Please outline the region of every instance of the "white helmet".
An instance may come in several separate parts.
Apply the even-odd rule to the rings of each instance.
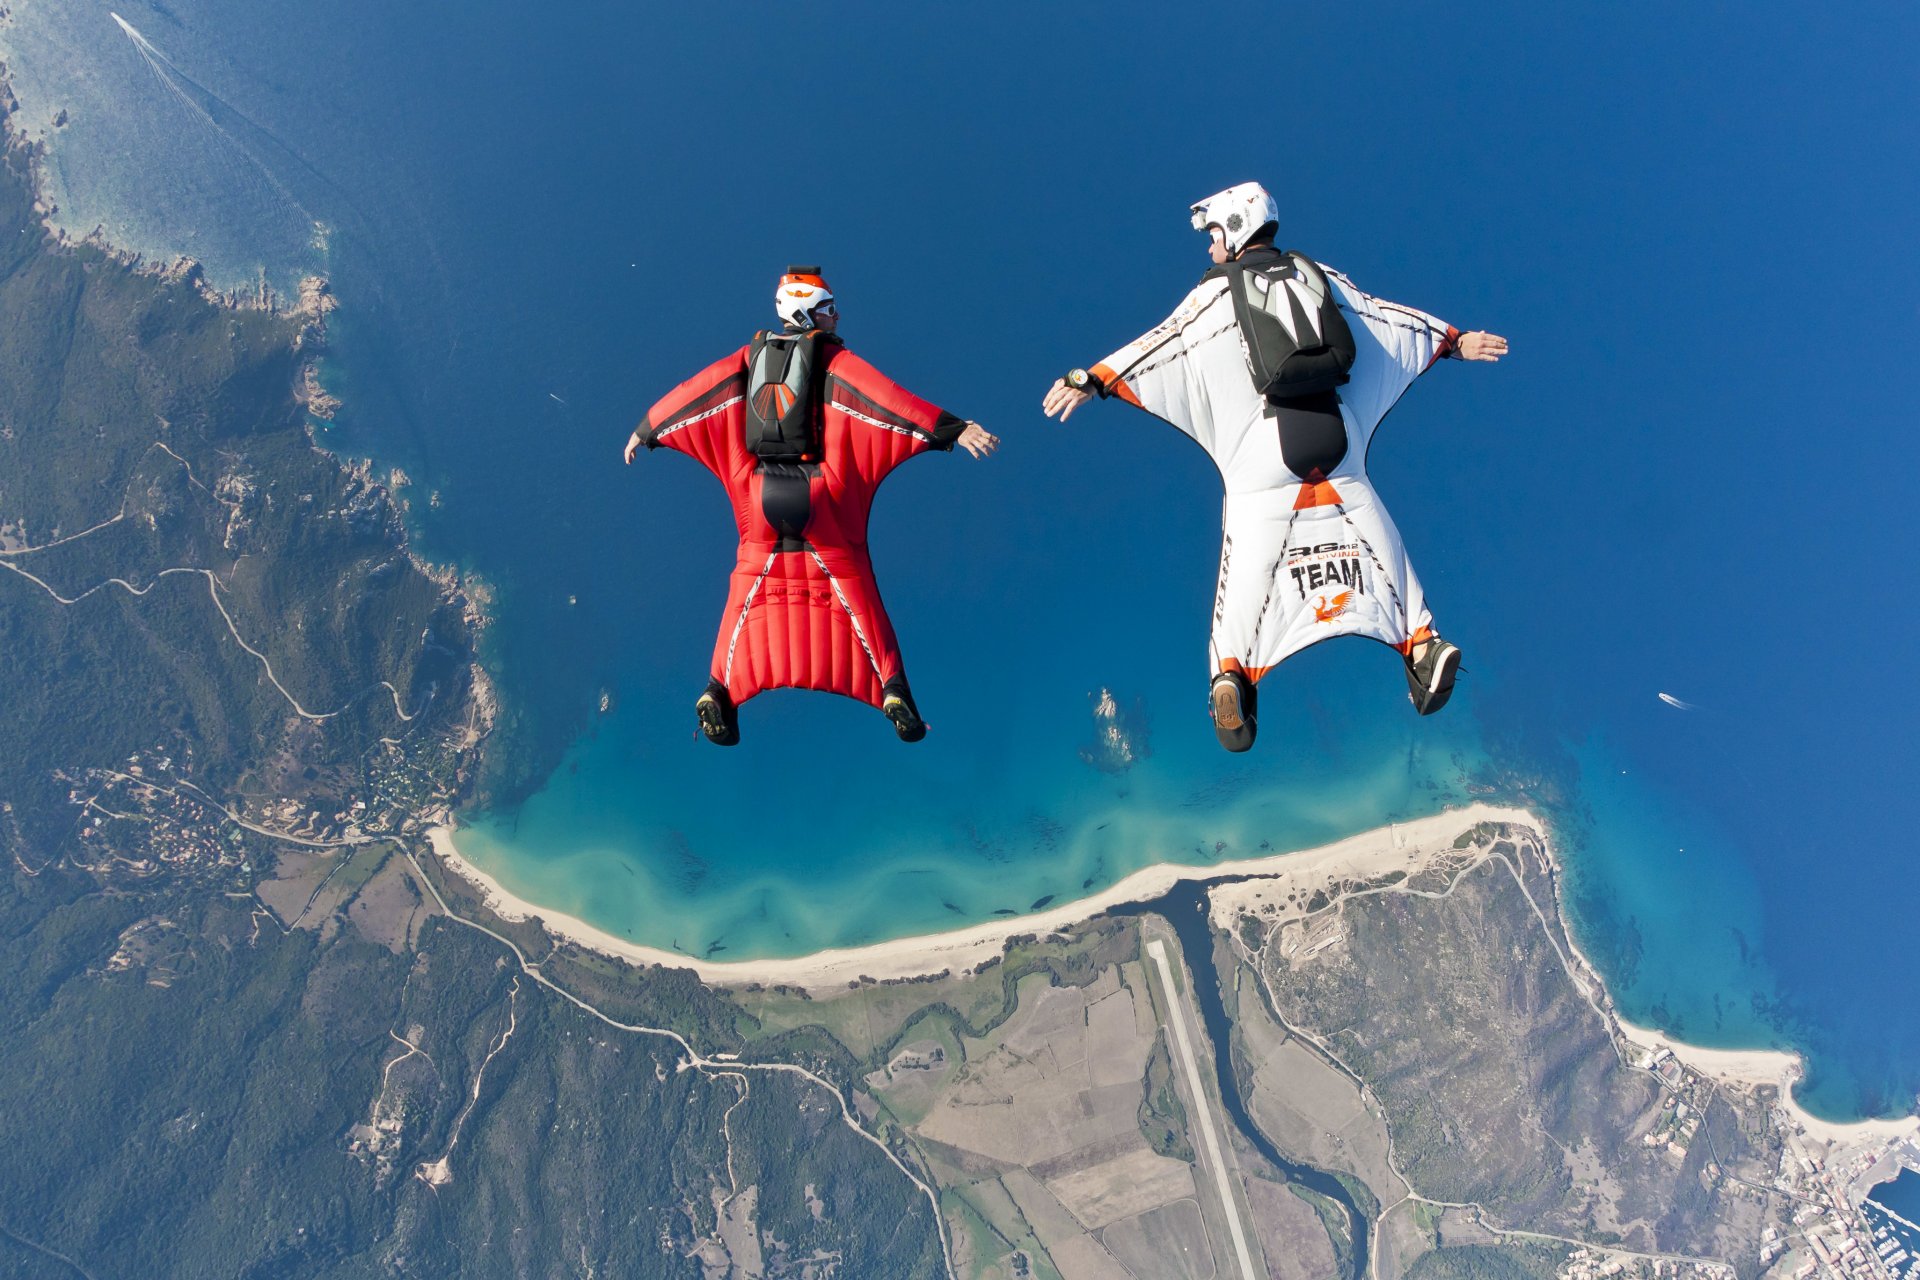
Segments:
[[[777,316],[788,329],[807,330],[816,327],[812,315],[816,308],[833,303],[833,295],[816,265],[794,265],[787,268],[777,288],[775,301]]]
[[[1191,206],[1192,226],[1201,232],[1219,227],[1229,256],[1237,255],[1254,235],[1264,227],[1277,226],[1278,208],[1273,198],[1259,183],[1247,182],[1228,188]]]

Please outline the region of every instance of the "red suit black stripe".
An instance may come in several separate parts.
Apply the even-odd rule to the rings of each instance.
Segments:
[[[748,347],[715,363],[662,398],[647,415],[639,435],[648,448],[668,447],[693,457],[722,480],[733,506],[739,537],[738,557],[712,660],[712,678],[725,685],[736,706],[766,689],[789,687],[835,692],[879,707],[884,686],[904,670],[898,643],[883,605],[866,544],[873,495],[894,466],[927,449],[952,449],[964,422],[897,386],[864,361],[836,343],[827,349],[821,392],[818,461],[792,464],[762,463],[746,448],[744,429]]]

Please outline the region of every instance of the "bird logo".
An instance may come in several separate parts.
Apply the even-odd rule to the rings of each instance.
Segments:
[[[1346,611],[1352,600],[1353,594],[1351,590],[1340,591],[1329,599],[1325,594],[1315,596],[1311,602],[1315,615],[1315,623],[1321,623],[1332,621],[1340,616]]]

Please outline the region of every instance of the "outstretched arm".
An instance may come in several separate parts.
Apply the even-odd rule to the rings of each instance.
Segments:
[[[629,437],[623,454],[626,464],[632,464],[640,449],[669,448],[691,456],[724,479],[740,447],[740,426],[744,413],[746,347],[741,348],[675,388],[654,405]]]
[[[842,348],[833,355],[826,380],[827,408],[846,428],[829,432],[828,455],[839,475],[858,475],[875,484],[903,460],[929,450],[949,451],[959,446],[978,459],[990,456],[1000,440],[975,421],[964,419],[901,388],[861,358]]]
[[[1359,350],[1348,382],[1339,389],[1340,400],[1366,433],[1385,417],[1416,378],[1444,358],[1495,363],[1508,352],[1505,338],[1482,331],[1463,332],[1427,312],[1367,294],[1341,272],[1324,267]]]
[[[1195,287],[1165,321],[1086,370],[1077,369],[1052,385],[1042,399],[1043,414],[1064,421],[1095,395],[1119,398],[1167,422],[1207,446],[1211,428],[1206,406],[1195,402],[1191,364],[1198,351],[1232,327],[1233,322],[1224,279],[1212,278]]]

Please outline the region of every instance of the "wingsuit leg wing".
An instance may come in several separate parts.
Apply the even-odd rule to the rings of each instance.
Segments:
[[[714,652],[711,676],[725,686],[737,705],[771,688],[803,688],[835,693],[878,707],[882,704],[884,686],[904,669],[897,638],[882,604],[865,550],[812,542],[789,552],[758,543],[746,546],[731,578],[730,593]]]
[[[1396,529],[1364,481],[1349,477],[1339,483],[1340,502],[1297,510],[1287,493],[1235,494],[1228,504],[1212,641],[1212,673],[1236,668],[1255,681],[1296,652],[1334,636],[1358,634],[1384,642],[1402,653],[1430,632],[1433,617]]]

